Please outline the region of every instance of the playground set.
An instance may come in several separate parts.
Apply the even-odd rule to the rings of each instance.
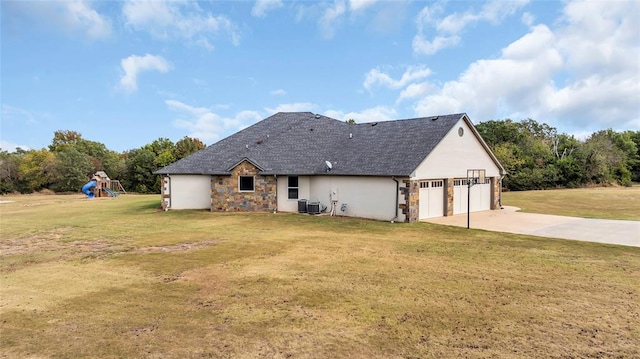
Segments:
[[[108,176],[104,171],[97,171],[93,176],[91,180],[85,184],[82,188],[82,192],[87,195],[87,198],[91,199],[97,197],[117,197],[122,193],[126,194],[126,192],[121,184],[119,180],[111,180]]]

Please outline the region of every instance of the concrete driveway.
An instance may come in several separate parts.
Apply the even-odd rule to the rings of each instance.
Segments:
[[[599,219],[591,219],[540,214],[517,212],[520,208],[506,206],[502,210],[475,212],[471,213],[470,224],[471,228],[493,231],[532,235],[544,237],[586,241],[640,247],[640,221],[613,220]],[[424,220],[426,222],[465,227],[467,226],[467,214],[461,214],[449,217],[443,217]]]

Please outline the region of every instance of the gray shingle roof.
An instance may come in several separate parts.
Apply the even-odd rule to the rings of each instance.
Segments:
[[[222,175],[229,174],[234,166],[246,159],[258,166],[263,174],[296,175],[317,175],[321,174],[383,176],[409,176],[435,147],[464,114],[457,114],[410,119],[350,125],[345,122],[307,112],[278,113],[230,136],[200,151],[158,170],[156,174],[201,174]],[[330,161],[333,165],[332,171],[328,172],[325,161]]]

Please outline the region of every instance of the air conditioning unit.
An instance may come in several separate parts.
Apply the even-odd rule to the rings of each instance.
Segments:
[[[308,202],[307,207],[307,212],[310,214],[320,214],[320,202]]]
[[[298,202],[298,212],[301,213],[307,213],[307,200],[305,199],[299,199]]]

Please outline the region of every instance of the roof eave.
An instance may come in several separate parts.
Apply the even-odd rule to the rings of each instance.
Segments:
[[[467,124],[470,128],[475,137],[476,137],[485,150],[489,155],[492,160],[496,165],[499,169],[501,177],[507,174],[507,172],[493,153],[488,145],[481,136],[465,112],[462,118]]]

